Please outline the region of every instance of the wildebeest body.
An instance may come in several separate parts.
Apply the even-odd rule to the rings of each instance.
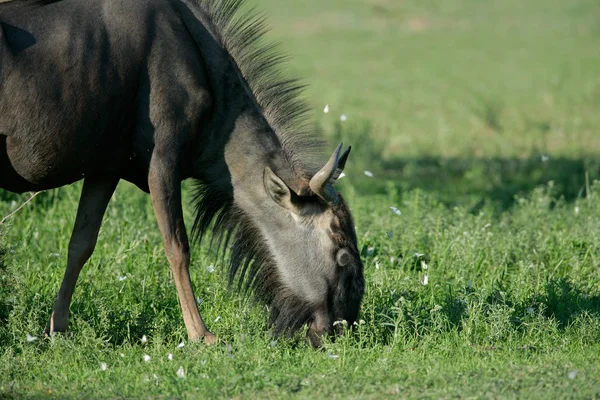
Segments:
[[[191,167],[183,162],[193,158],[185,153],[195,147],[201,121],[210,105],[201,59],[194,42],[173,9],[165,9],[163,1],[82,1],[66,0],[58,4],[24,10],[8,17],[2,15],[1,22],[4,29],[1,64],[11,70],[0,78],[0,131],[7,150],[1,153],[3,170],[0,186],[13,191],[39,190],[61,186],[94,175],[114,175],[129,180],[147,191],[147,171],[155,144],[166,143],[169,150],[181,158],[177,163],[183,178],[190,176]],[[162,132],[159,126],[170,124],[174,121],[187,121],[189,127],[182,126]],[[65,6],[70,8],[70,13],[62,13]]]
[[[119,179],[125,179],[150,193],[190,339],[204,338],[214,342],[198,311],[189,276],[189,246],[181,205],[181,180],[193,177],[198,184],[194,229],[200,239],[215,221],[216,242],[231,247],[229,277],[252,288],[271,305],[271,321],[278,333],[295,331],[308,322],[310,340],[317,345],[321,334],[330,330],[335,319],[355,320],[365,287],[352,219],[345,204],[332,185],[346,162],[348,151],[341,155],[341,144],[322,170],[315,169],[305,156],[320,144],[297,123],[307,109],[297,98],[298,84],[280,78],[274,68],[280,58],[269,47],[259,46],[262,29],[260,20],[236,17],[243,0],[15,0],[0,7],[0,188],[16,192],[53,188],[85,179],[69,250],[66,272],[46,331],[50,333],[67,329],[69,305],[80,270],[93,252],[104,211]]]

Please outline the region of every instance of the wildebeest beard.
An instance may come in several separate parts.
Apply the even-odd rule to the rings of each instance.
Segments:
[[[210,248],[220,254],[227,270],[229,290],[234,290],[248,299],[249,295],[258,301],[270,306],[269,322],[272,327],[274,335],[286,335],[291,336],[304,326],[313,316],[313,310],[307,302],[285,288],[280,279],[275,262],[261,233],[253,224],[245,212],[235,205],[230,191],[209,185],[198,183],[195,189],[192,202],[195,212],[195,219],[192,231],[194,241],[201,242],[206,234],[210,235]]]

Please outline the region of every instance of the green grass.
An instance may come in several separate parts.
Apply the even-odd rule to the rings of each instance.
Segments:
[[[72,307],[72,329],[68,335],[27,343],[26,334],[38,336],[49,314],[62,275],[69,229],[73,222],[78,187],[70,187],[42,195],[35,208],[24,209],[5,234],[8,251],[2,273],[0,390],[6,394],[66,397],[144,397],[148,396],[273,397],[292,395],[308,398],[331,396],[372,397],[397,394],[408,397],[498,396],[549,397],[592,397],[600,394],[600,289],[599,246],[600,185],[591,186],[588,197],[574,202],[556,201],[551,187],[539,188],[528,198],[519,198],[510,210],[497,215],[492,207],[485,207],[474,215],[462,207],[448,208],[420,190],[362,197],[349,185],[345,188],[356,216],[368,284],[358,331],[326,345],[326,351],[315,351],[301,342],[280,340],[274,343],[268,333],[264,308],[228,295],[222,270],[210,273],[204,268],[215,260],[204,248],[194,251],[193,277],[204,317],[223,342],[214,348],[192,343],[178,350],[177,346],[185,337],[185,331],[148,199],[131,186],[122,184],[108,210],[97,250],[81,278]],[[179,379],[175,373],[183,365],[187,379]],[[401,210],[399,217],[388,208],[393,205]],[[10,210],[9,201],[2,203],[2,212]],[[150,339],[146,345],[139,342],[144,334]],[[143,354],[151,355],[151,362],[143,362]]]
[[[289,2],[261,0],[274,28],[271,37],[280,39],[293,58],[289,69],[306,77],[319,124],[332,142],[341,140],[354,145],[346,176],[339,185],[354,212],[368,287],[357,330],[315,352],[302,341],[271,339],[264,307],[228,293],[223,269],[204,245],[193,249],[192,276],[203,316],[222,343],[214,348],[188,342],[149,198],[130,185],[121,183],[108,209],[95,252],[80,277],[71,308],[71,331],[65,335],[27,342],[27,334],[40,337],[62,278],[69,236],[74,220],[81,184],[43,193],[0,228],[0,398],[221,398],[346,398],[600,398],[600,185],[600,138],[600,52],[600,5],[594,1],[435,1],[345,0]],[[0,191],[0,217],[9,213],[27,197]],[[400,216],[390,211],[390,205],[402,210]],[[346,113],[349,121],[339,122],[339,114]],[[212,274],[205,267],[213,263],[217,267]],[[176,376],[182,366],[186,379]],[[332,112],[321,112],[327,102]]]
[[[374,137],[386,143],[385,155],[435,155],[522,156],[534,149],[572,155],[597,151],[600,147],[598,134],[600,97],[600,54],[597,50],[600,36],[600,4],[594,0],[561,1],[521,0],[429,0],[425,1],[357,0],[305,1],[294,5],[276,0],[261,0],[260,4],[267,8],[274,29],[273,36],[280,39],[293,58],[292,71],[308,78],[310,100],[320,112],[326,103],[331,103],[331,114],[320,119],[326,128],[342,113],[346,113],[349,120],[370,120],[374,126]]]

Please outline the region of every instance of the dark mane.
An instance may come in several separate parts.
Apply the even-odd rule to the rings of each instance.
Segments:
[[[206,28],[233,59],[247,83],[258,105],[279,139],[283,153],[290,162],[295,173],[308,179],[320,168],[314,163],[322,151],[324,142],[320,140],[308,117],[309,107],[301,97],[303,86],[297,79],[289,79],[284,76],[281,66],[288,58],[277,51],[277,45],[266,41],[264,37],[267,30],[264,17],[255,11],[243,12],[246,0],[189,0],[200,10]],[[282,287],[272,257],[260,233],[243,211],[234,205],[232,194],[216,184],[198,183],[192,202],[197,213],[192,231],[194,239],[201,241],[205,233],[212,229],[211,248],[221,250],[223,259],[228,256],[228,274],[230,287],[244,294],[252,293],[258,298],[271,306],[271,320],[275,333],[294,332],[307,322],[312,314],[309,306]]]
[[[316,165],[309,165],[322,150],[324,143],[319,137],[308,116],[310,108],[301,96],[304,86],[299,79],[286,77],[282,67],[289,58],[279,50],[279,44],[265,39],[265,35],[268,31],[264,15],[251,9],[247,11],[243,10],[247,0],[189,0],[193,3],[197,4],[205,18],[206,27],[220,44],[232,57],[249,86],[258,104],[262,110],[269,124],[273,129],[281,142],[282,148],[296,172],[311,175],[315,172]]]

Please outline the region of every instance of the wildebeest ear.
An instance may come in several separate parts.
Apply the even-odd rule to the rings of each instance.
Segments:
[[[265,167],[263,175],[264,188],[276,204],[292,212],[297,213],[299,211],[297,206],[298,202],[297,195],[287,186],[283,180],[272,171],[269,167]]]

